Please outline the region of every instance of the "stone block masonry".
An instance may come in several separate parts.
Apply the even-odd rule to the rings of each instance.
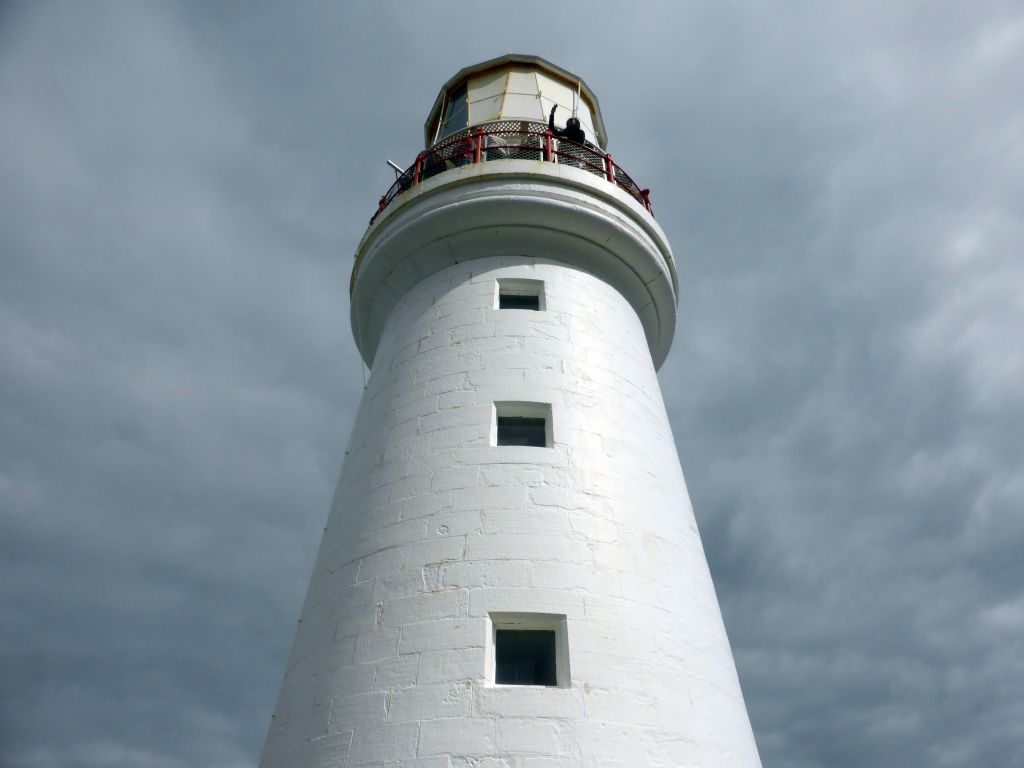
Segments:
[[[423,278],[397,300],[382,330],[261,764],[264,768],[526,766],[703,766],[745,768],[759,764],[642,324],[634,307],[614,286],[562,260],[513,255],[459,262]],[[488,682],[489,616],[496,613],[564,615],[571,675],[567,687],[497,686]],[[549,448],[493,445],[494,402],[549,403],[553,442]],[[493,308],[498,279],[542,281],[546,307],[542,311]]]
[[[263,768],[761,768],[655,372],[670,350],[677,317],[678,279],[672,251],[641,190],[603,153],[560,141],[530,127],[550,100],[586,118],[602,149],[607,141],[596,99],[581,79],[538,57],[511,54],[463,70],[442,88],[426,126],[427,151],[384,197],[357,249],[350,286],[352,331],[360,354],[370,369],[261,762]],[[525,150],[491,153],[498,135],[531,142]],[[470,137],[474,153],[444,154]],[[498,100],[505,105],[497,123],[486,116]]]

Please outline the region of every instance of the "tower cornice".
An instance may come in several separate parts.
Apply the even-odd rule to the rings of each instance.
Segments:
[[[655,366],[660,366],[668,352],[674,333],[678,293],[675,263],[666,236],[649,213],[628,194],[585,171],[568,166],[527,160],[509,160],[498,163],[481,163],[449,171],[407,190],[373,222],[358,247],[350,285],[352,327],[362,358],[372,365],[383,327],[392,308],[405,292],[423,278],[457,263],[485,257],[541,254],[593,274],[616,287],[635,309],[642,323]]]

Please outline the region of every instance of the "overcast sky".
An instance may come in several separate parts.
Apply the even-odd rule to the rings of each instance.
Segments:
[[[0,765],[4,768],[241,768],[257,761],[363,381],[348,323],[347,283],[355,247],[391,175],[384,159],[410,164],[422,143],[422,124],[441,84],[461,67],[510,51],[539,54],[584,77],[600,98],[614,158],[645,188],[680,260],[680,326],[661,381],[765,768],[1001,768],[1024,765],[1024,7],[1020,2],[520,3],[0,3]]]

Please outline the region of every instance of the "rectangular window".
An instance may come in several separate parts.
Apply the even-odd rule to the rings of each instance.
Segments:
[[[489,613],[488,620],[490,641],[486,652],[488,682],[495,685],[520,686],[570,687],[569,663],[566,616],[561,614],[517,613]]]
[[[495,655],[496,663],[495,680],[496,684],[553,686],[557,685],[556,665],[556,636],[553,630],[496,629],[495,638]]]
[[[539,447],[546,447],[546,420],[542,418],[536,418],[512,416],[497,416],[497,445],[515,445]]]
[[[518,309],[539,311],[540,307],[539,296],[535,295],[511,294],[501,293],[499,296],[499,309]]]
[[[540,311],[545,309],[544,292],[544,282],[539,280],[517,279],[498,279],[495,309],[511,309]]]
[[[494,407],[494,421],[492,425],[492,445],[507,446],[551,447],[553,443],[551,417],[551,405],[542,403],[514,402],[495,402]]]

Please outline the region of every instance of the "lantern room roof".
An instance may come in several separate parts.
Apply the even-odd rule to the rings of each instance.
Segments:
[[[463,68],[442,86],[428,116],[424,126],[425,146],[430,146],[435,137],[445,103],[445,96],[473,76],[492,70],[514,65],[536,68],[578,90],[582,99],[586,101],[592,113],[594,128],[598,145],[603,148],[607,146],[607,138],[597,97],[583,79],[539,56],[512,53]]]

